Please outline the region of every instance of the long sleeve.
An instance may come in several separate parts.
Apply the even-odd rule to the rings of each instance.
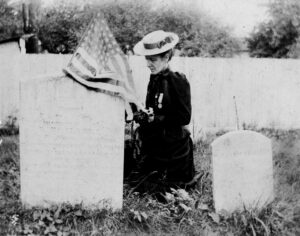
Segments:
[[[144,163],[148,169],[163,170],[165,174],[172,179],[176,179],[182,181],[190,181],[194,175],[193,154],[193,144],[190,137],[190,133],[184,126],[190,123],[192,110],[191,105],[191,96],[190,85],[185,75],[171,71],[168,69],[157,74],[151,75],[148,87],[146,101],[146,107],[154,110],[154,121],[141,124],[140,129],[140,135],[142,142],[142,151],[145,155],[145,160],[149,161]]]
[[[163,73],[156,75],[152,75],[149,82],[148,87],[146,101],[146,108],[153,108],[154,112],[154,121],[150,123],[143,125],[150,132],[156,130],[160,130],[164,128],[178,127],[178,128],[186,125],[190,123],[191,117],[191,97],[190,86],[188,81],[185,76],[185,75],[168,70]]]
[[[182,74],[177,73],[173,73],[174,76],[170,77],[169,82],[169,87],[171,104],[171,109],[166,113],[165,118],[165,123],[168,125],[176,125],[183,126],[189,124],[191,119],[191,110],[192,112],[191,103],[191,98],[190,85],[188,81],[184,75]]]

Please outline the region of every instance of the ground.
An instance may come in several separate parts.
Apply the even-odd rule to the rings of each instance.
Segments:
[[[300,130],[258,129],[254,127],[247,127],[267,136],[272,139],[274,168],[275,190],[276,199],[263,209],[245,209],[241,212],[216,214],[213,207],[211,180],[211,170],[210,166],[211,154],[210,143],[217,137],[225,133],[225,131],[207,135],[204,139],[197,141],[194,145],[195,163],[198,170],[204,173],[203,177],[199,180],[196,190],[188,192],[181,190],[173,190],[165,196],[166,202],[159,202],[152,196],[146,194],[141,195],[133,191],[125,184],[124,189],[124,205],[121,211],[114,212],[108,209],[90,211],[85,209],[80,205],[72,206],[68,204],[55,205],[47,209],[36,208],[32,209],[24,209],[19,200],[20,187],[19,166],[19,135],[3,134],[0,137],[3,141],[0,147],[0,235],[202,235],[215,236],[222,235],[226,236],[241,235],[280,235],[295,236],[300,235]]]

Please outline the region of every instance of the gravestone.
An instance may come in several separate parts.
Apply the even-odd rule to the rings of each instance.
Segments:
[[[45,77],[21,82],[20,133],[21,199],[26,207],[39,206],[46,207],[54,203],[68,202],[72,204],[80,203],[89,208],[100,208],[110,206],[115,209],[122,208],[123,182],[124,129],[124,102],[121,98],[90,90],[67,77]]]
[[[240,210],[244,209],[244,205],[248,209],[260,208],[274,199],[273,187],[273,172],[272,155],[271,140],[264,136],[256,132],[250,131],[233,131],[221,136],[212,143],[212,160],[213,182],[213,195],[215,206],[217,212],[224,210],[231,212],[235,210]]]

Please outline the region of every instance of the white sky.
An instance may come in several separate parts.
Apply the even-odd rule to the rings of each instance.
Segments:
[[[234,35],[240,37],[244,37],[248,35],[252,30],[255,25],[267,18],[267,9],[265,5],[270,0],[197,0],[200,8],[201,8],[208,12],[212,16],[220,21],[225,24],[232,27]]]

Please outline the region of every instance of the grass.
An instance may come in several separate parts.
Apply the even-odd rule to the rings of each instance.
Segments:
[[[4,135],[0,137],[3,141],[0,147],[0,235],[143,235],[203,235],[214,236],[253,235],[296,236],[300,234],[300,130],[254,129],[272,139],[275,174],[276,200],[262,209],[245,209],[239,212],[216,214],[213,207],[211,172],[210,168],[211,154],[210,143],[216,138],[226,132],[220,132],[216,134],[208,134],[205,139],[199,141],[194,145],[195,161],[196,168],[204,173],[195,190],[188,192],[181,190],[173,190],[165,196],[166,202],[158,202],[153,196],[146,194],[131,193],[130,188],[125,184],[124,189],[124,204],[122,210],[114,212],[110,209],[94,210],[86,210],[80,205],[73,206],[67,203],[43,209],[37,207],[32,209],[24,209],[19,200],[20,187],[19,170],[19,143],[17,135]]]

